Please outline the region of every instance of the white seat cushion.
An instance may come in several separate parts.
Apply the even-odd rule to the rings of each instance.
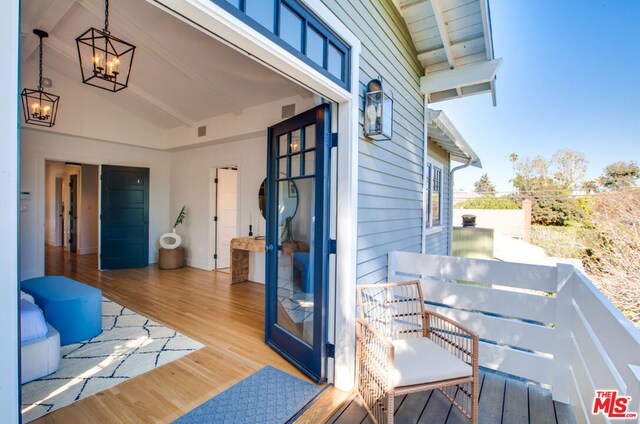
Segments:
[[[394,368],[392,372],[394,387],[412,385],[470,376],[472,375],[472,367],[437,345],[427,338],[419,337],[420,338],[401,339],[392,341],[394,348]]]

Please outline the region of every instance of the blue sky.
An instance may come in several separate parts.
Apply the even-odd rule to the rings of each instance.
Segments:
[[[549,158],[559,148],[567,148],[584,153],[588,160],[587,179],[598,177],[606,165],[621,160],[640,161],[640,0],[490,0],[495,56],[505,59],[497,80],[497,108],[492,106],[490,95],[486,94],[457,100],[431,104],[431,109],[443,109],[483,161],[483,170],[467,169],[456,173],[456,186],[472,189],[475,182],[485,171],[501,192],[510,190],[511,166],[509,155],[515,151],[520,157],[540,155]]]

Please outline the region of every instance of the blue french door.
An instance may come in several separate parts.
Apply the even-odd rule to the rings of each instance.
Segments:
[[[143,168],[102,165],[101,182],[101,238],[100,265],[101,269],[111,269],[145,267],[149,265],[149,168]]]
[[[268,137],[267,195],[266,270],[266,340],[269,345],[317,382],[325,381],[328,260],[330,251],[329,228],[330,165],[331,133],[329,105],[321,105],[269,128]]]

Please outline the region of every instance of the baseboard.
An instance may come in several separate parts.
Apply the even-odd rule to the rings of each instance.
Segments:
[[[187,266],[207,271],[211,271],[212,270],[207,262],[198,260],[194,260],[191,258],[185,258],[185,263]]]
[[[96,246],[97,247],[78,248],[78,254],[80,255],[93,254],[97,254],[98,252],[98,247]]]

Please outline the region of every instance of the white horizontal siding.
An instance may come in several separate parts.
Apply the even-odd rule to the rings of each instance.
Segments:
[[[387,253],[394,250],[420,252],[421,248],[423,158],[424,152],[424,125],[423,98],[419,91],[419,79],[424,74],[405,23],[391,2],[371,0],[323,0],[326,5],[349,27],[362,42],[362,51],[360,59],[360,122],[362,123],[365,87],[369,80],[381,76],[394,97],[394,135],[392,141],[372,142],[363,138],[359,139],[359,164],[357,281],[371,283],[387,280]]]

